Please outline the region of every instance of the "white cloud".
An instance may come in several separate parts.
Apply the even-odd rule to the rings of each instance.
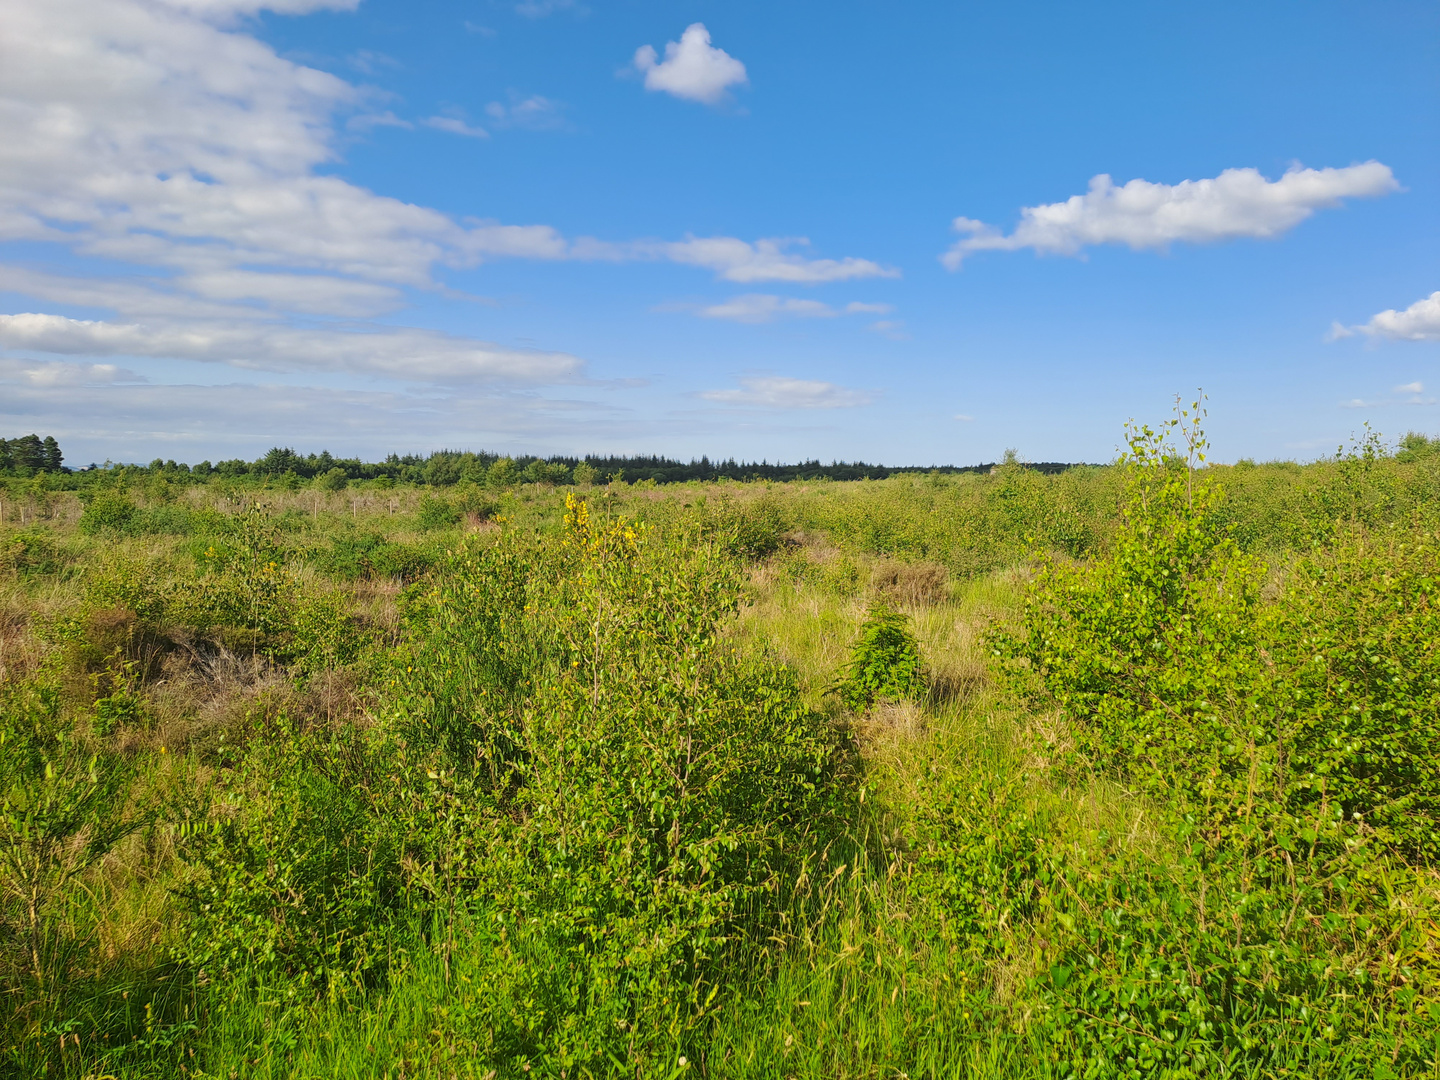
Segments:
[[[235,367],[274,371],[320,371],[358,373],[419,382],[488,382],[557,383],[575,378],[583,367],[577,358],[561,353],[514,349],[423,329],[387,327],[361,331],[294,327],[258,322],[174,322],[152,325],[72,319],[50,314],[26,313],[0,316],[0,347],[65,355],[154,357],[229,364]]]
[[[850,257],[839,260],[825,259],[809,259],[786,250],[789,246],[809,244],[807,239],[774,238],[757,240],[754,244],[730,237],[688,238],[682,241],[659,244],[651,249],[655,255],[675,262],[713,270],[719,278],[739,283],[778,281],[800,284],[815,284],[874,277],[899,278],[899,271],[865,259]]]
[[[1440,290],[1427,297],[1417,301],[1403,311],[1391,309],[1376,314],[1365,324],[1349,328],[1333,323],[1329,336],[1331,340],[1359,333],[1396,340],[1419,341],[1440,340]]]
[[[1394,387],[1393,392],[1399,394],[1418,394],[1423,393],[1424,389],[1423,383],[1419,381],[1415,381]]]
[[[700,317],[752,324],[769,323],[784,318],[834,318],[842,315],[884,313],[893,310],[891,305],[851,302],[840,309],[819,301],[753,293],[736,296],[719,303],[702,307],[694,312]],[[681,306],[680,310],[687,310],[687,306]]]
[[[404,380],[516,380],[531,384],[575,379],[581,361],[564,354],[526,351],[419,329],[331,321],[374,318],[403,306],[408,288],[446,294],[438,275],[490,259],[664,261],[711,270],[725,280],[811,283],[895,274],[865,259],[807,259],[785,240],[721,238],[611,242],[564,236],[548,225],[512,225],[481,218],[463,219],[376,193],[334,175],[340,126],[348,119],[358,129],[410,123],[376,107],[375,96],[331,74],[287,60],[248,32],[243,18],[265,9],[283,14],[355,8],[355,0],[0,0],[0,242],[44,243],[86,259],[119,262],[124,268],[105,279],[72,278],[0,263],[0,287],[27,296],[28,313],[7,315],[0,347],[75,355],[157,357],[273,369],[360,373]],[[559,106],[535,95],[501,106],[511,126],[544,124]],[[44,303],[99,310],[98,317],[72,319],[43,311]],[[441,116],[426,122],[479,137],[463,115]]]
[[[1175,242],[1207,243],[1242,237],[1267,238],[1281,235],[1321,209],[1337,206],[1344,198],[1382,196],[1400,188],[1390,169],[1377,161],[1340,168],[1292,168],[1277,181],[1268,181],[1254,168],[1226,169],[1218,177],[1170,185],[1135,179],[1118,187],[1107,174],[1094,177],[1086,194],[1073,196],[1064,202],[1022,208],[1022,220],[1011,234],[970,218],[956,217],[952,226],[963,236],[941,259],[949,269],[958,269],[966,257],[978,251],[1030,248],[1041,254],[1075,255],[1091,244],[1124,244],[1133,249],[1163,249]]]
[[[840,314],[835,309],[820,301],[790,298],[764,294],[745,294],[698,310],[697,314],[703,318],[721,319],[750,324],[768,323],[784,317],[805,318],[830,318]]]
[[[894,274],[865,259],[808,259],[784,249],[793,242],[770,238],[753,244],[731,237],[621,243],[565,239],[547,225],[511,226],[489,221],[457,222],[440,212],[377,194],[316,170],[335,161],[334,116],[353,109],[361,126],[407,123],[390,113],[365,111],[366,94],[332,75],[293,63],[247,34],[141,0],[10,0],[0,31],[0,214],[0,240],[52,241],[88,255],[185,270],[302,271],[428,289],[437,267],[470,265],[488,256],[561,259],[662,259],[714,269],[731,281],[824,281]],[[510,122],[534,123],[558,106],[534,95],[505,107]],[[457,115],[431,118],[442,129],[474,134],[481,130]],[[259,4],[203,4],[209,14],[253,11]],[[298,2],[277,9],[297,12],[317,5]]]
[[[237,269],[222,269],[181,275],[174,280],[182,287],[200,297],[218,301],[258,301],[274,308],[304,313],[365,317],[393,311],[402,305],[403,294],[393,287],[323,275],[304,275],[275,272],[259,273]]]
[[[722,404],[769,409],[823,409],[856,407],[869,404],[876,396],[874,392],[847,388],[825,381],[805,380],[779,376],[754,376],[737,379],[742,386],[738,389],[703,391],[699,396],[706,400]]]
[[[160,5],[185,11],[199,16],[222,20],[237,15],[253,15],[264,9],[279,14],[293,15],[306,14],[324,10],[339,11],[354,11],[358,6],[360,0],[159,0]]]
[[[422,119],[421,124],[437,130],[466,137],[486,139],[490,137],[487,130],[470,124],[460,116],[450,115],[437,115]]]
[[[567,125],[563,114],[564,104],[540,95],[523,96],[511,93],[509,105],[494,100],[485,107],[486,114],[494,126],[502,128],[518,128],[532,130],[554,130],[563,128]]]
[[[719,48],[712,46],[709,32],[703,24],[697,22],[686,28],[679,42],[668,42],[665,47],[665,59],[660,61],[654,48],[647,44],[636,50],[633,61],[635,69],[644,75],[644,84],[647,90],[665,92],[677,97],[713,105],[726,99],[728,87],[747,84],[748,80],[745,65]]]
[[[868,329],[896,341],[909,340],[910,335],[905,331],[905,324],[903,320],[879,320],[870,324]]]
[[[37,388],[93,386],[106,386],[122,383],[145,383],[150,381],[134,372],[111,364],[77,363],[27,360],[0,356],[0,384],[8,382]]]
[[[975,418],[971,415],[967,414],[957,414],[953,417],[956,421],[965,422],[973,422]]]

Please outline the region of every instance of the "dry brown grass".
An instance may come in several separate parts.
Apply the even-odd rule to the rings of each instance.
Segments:
[[[949,574],[945,567],[933,562],[902,562],[894,560],[882,560],[875,565],[870,574],[871,588],[878,596],[891,602],[909,606],[921,606],[939,603],[948,597]]]

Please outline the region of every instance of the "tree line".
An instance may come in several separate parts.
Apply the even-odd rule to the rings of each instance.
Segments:
[[[367,462],[357,457],[338,457],[328,452],[304,454],[277,446],[253,461],[238,458],[192,465],[158,458],[146,465],[108,465],[104,468],[129,474],[208,479],[215,476],[238,479],[316,481],[339,487],[354,481],[385,479],[395,483],[445,487],[464,482],[501,486],[524,482],[587,483],[652,481],[658,484],[728,479],[736,481],[761,480],[777,481],[882,479],[899,474],[936,472],[946,474],[990,472],[997,464],[910,466],[894,467],[858,462],[808,460],[792,464],[703,457],[686,462],[657,455],[511,456],[485,451],[438,450],[426,455],[393,453],[379,461]],[[27,448],[25,458],[4,459],[0,466],[12,473],[27,469],[35,472],[34,455]],[[1069,462],[1020,463],[1027,468],[1049,475],[1073,467]],[[52,437],[42,440],[53,466],[40,466],[38,471],[60,471],[60,452]],[[12,446],[32,440],[42,445],[35,435],[0,445]]]

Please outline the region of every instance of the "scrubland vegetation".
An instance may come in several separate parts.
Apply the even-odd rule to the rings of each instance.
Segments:
[[[1365,1077],[1440,1076],[1440,444],[1412,436],[1393,452],[1372,439],[1328,462],[1204,467],[1200,432],[1184,419],[1156,433],[1133,429],[1121,463],[1048,475],[1022,466],[851,482],[598,484],[599,474],[458,476],[430,486],[324,471],[246,474],[157,468],[11,480],[0,518],[0,1073],[58,1077]]]

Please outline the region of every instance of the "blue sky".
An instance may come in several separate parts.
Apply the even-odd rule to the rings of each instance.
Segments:
[[[1108,460],[1127,418],[1160,419],[1174,394],[1206,389],[1217,458],[1319,457],[1369,424],[1387,434],[1440,428],[1440,9],[1431,3],[897,4],[319,0],[5,0],[0,35],[0,249],[0,434],[55,433],[71,461],[250,457],[278,444],[371,456],[449,446],[531,453],[655,452],[678,456],[973,463],[1014,448],[1031,460]]]

